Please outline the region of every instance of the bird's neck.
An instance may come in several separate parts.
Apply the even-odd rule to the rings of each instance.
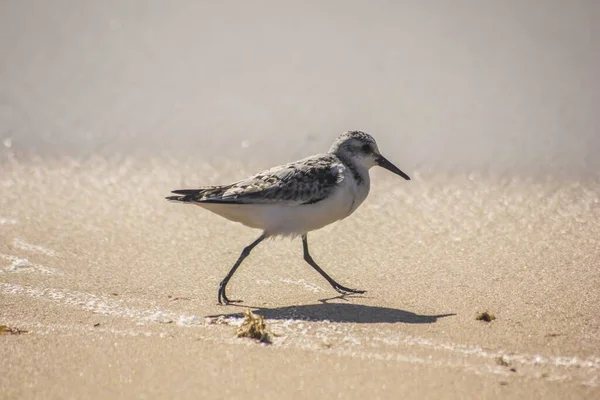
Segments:
[[[356,162],[356,160],[349,157],[340,156],[338,153],[337,156],[351,173],[355,181],[359,186],[364,185],[368,188],[370,184],[370,179],[368,169],[363,165]]]

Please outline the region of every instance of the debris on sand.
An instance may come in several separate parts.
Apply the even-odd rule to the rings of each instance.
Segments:
[[[503,356],[500,356],[495,358],[495,360],[498,365],[505,367],[510,367],[509,371],[510,370],[512,372],[517,372],[517,369],[514,367],[512,367],[510,361],[508,360]]]
[[[255,339],[262,343],[268,344],[272,344],[272,333],[267,330],[265,320],[264,322],[264,317],[260,315],[256,315],[249,310],[244,311],[244,320],[241,326],[237,328],[236,333],[238,337],[247,337]]]
[[[0,325],[0,335],[9,335],[7,334],[14,335],[18,335],[26,333],[28,333],[28,331],[17,328],[11,327],[4,325]]]
[[[486,322],[490,322],[496,319],[495,315],[493,314],[488,313],[488,311],[484,311],[486,312],[479,313],[476,318],[476,320],[478,320]]]
[[[511,364],[502,356],[500,356],[496,358],[496,363],[499,365],[507,367]]]
[[[227,319],[222,315],[216,317],[214,316],[205,317],[205,321],[204,319],[205,324],[210,325],[230,325],[230,321]]]

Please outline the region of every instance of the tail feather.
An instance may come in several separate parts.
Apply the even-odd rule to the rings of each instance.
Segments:
[[[169,201],[184,202],[192,202],[198,199],[204,191],[203,189],[181,189],[177,190],[173,190],[172,193],[179,195],[175,196],[170,196],[164,198]]]
[[[180,202],[210,202],[216,198],[220,197],[231,185],[224,186],[208,186],[196,189],[179,189],[171,191],[173,193],[179,196],[169,196],[165,198],[166,200]]]
[[[184,202],[189,202],[193,200],[190,197],[186,196],[169,196],[164,198],[169,201]]]
[[[174,190],[170,192],[172,193],[182,195],[197,195],[206,190],[207,189],[177,189],[179,190]]]

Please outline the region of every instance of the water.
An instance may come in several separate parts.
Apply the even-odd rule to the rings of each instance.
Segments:
[[[388,157],[405,170],[561,174],[578,177],[596,176],[600,168],[600,115],[599,3],[592,1],[503,1],[361,2],[339,1],[288,4],[272,1],[222,4],[186,1],[167,4],[161,1],[82,2],[4,1],[0,6],[0,138],[6,146],[0,154],[89,157],[94,154],[136,153],[182,157],[182,164],[205,159],[217,165],[231,156],[251,162],[264,161],[265,166],[327,150],[335,136],[346,129],[361,129],[373,134]]]

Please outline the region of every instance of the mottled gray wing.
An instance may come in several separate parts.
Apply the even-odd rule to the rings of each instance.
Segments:
[[[202,197],[201,202],[246,204],[271,204],[275,203],[293,205],[311,204],[319,202],[328,196],[343,179],[343,164],[333,156],[325,155],[317,157],[313,157],[267,170],[223,188],[220,193],[213,192]]]

